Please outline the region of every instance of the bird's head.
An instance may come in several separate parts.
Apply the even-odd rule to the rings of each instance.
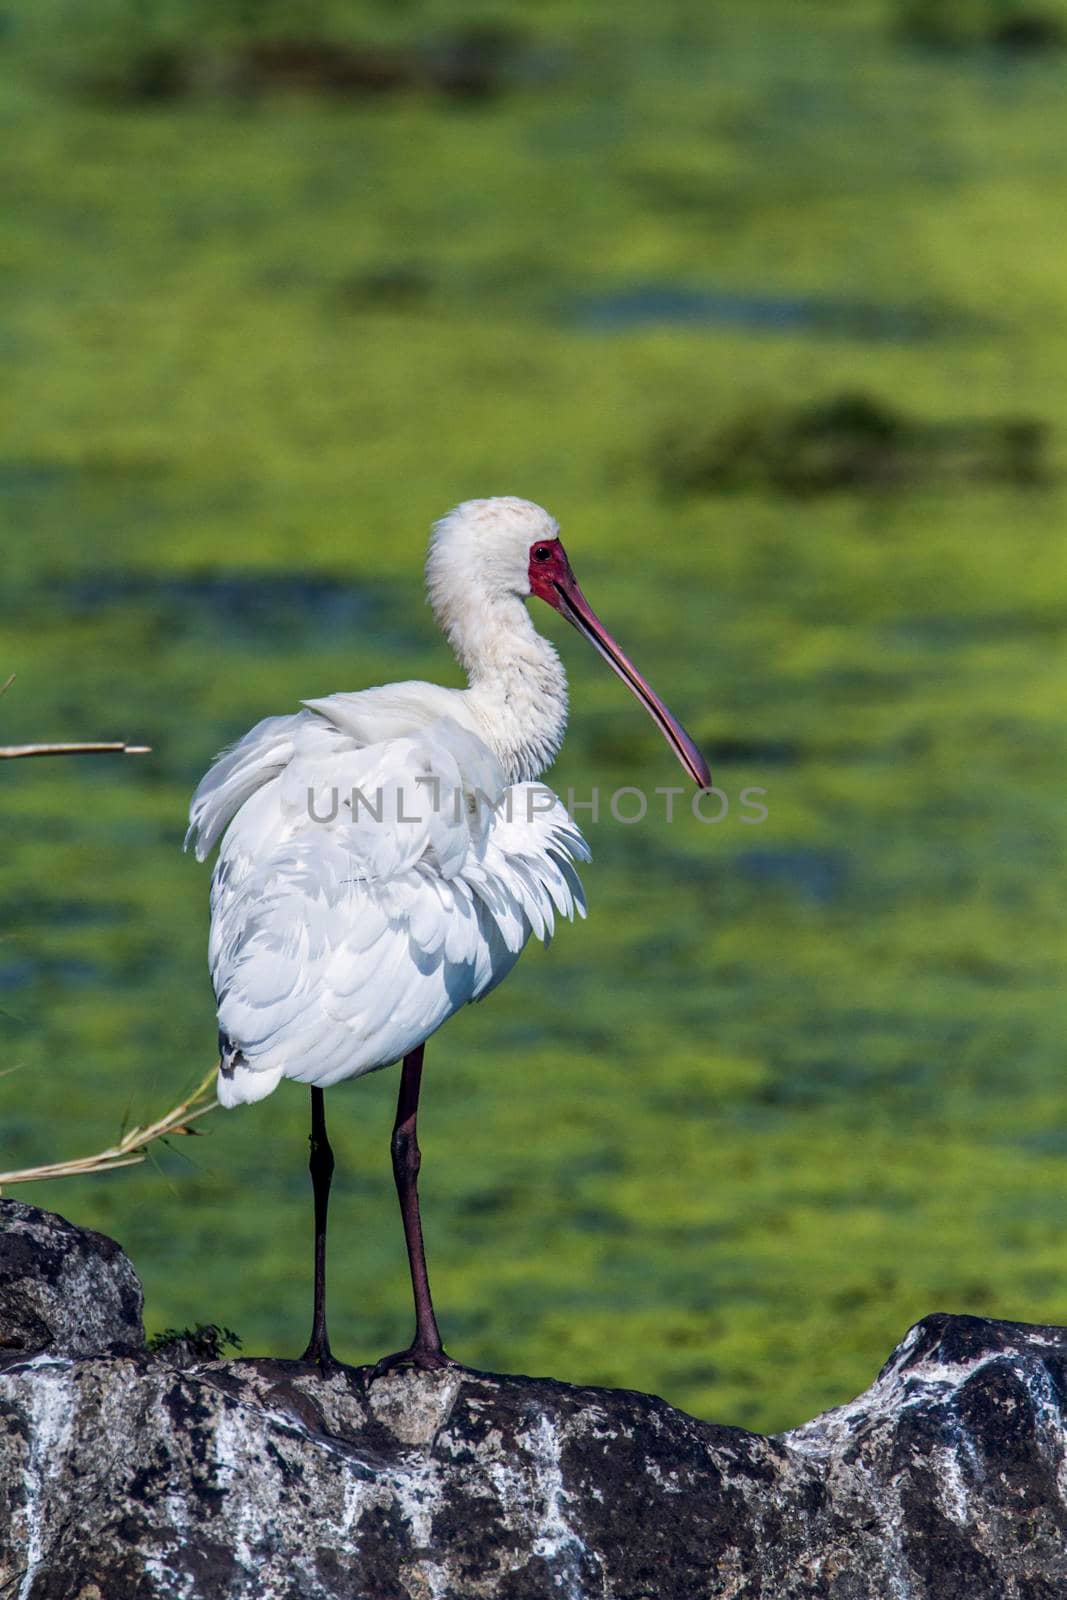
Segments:
[[[518,497],[500,497],[463,502],[434,526],[427,566],[428,591],[435,612],[450,637],[456,636],[457,607],[488,607],[501,598],[537,596],[566,618],[592,644],[650,714],[688,774],[699,787],[708,788],[713,783],[707,763],[693,741],[603,625],[581,591],[560,538],[558,524],[542,507]]]

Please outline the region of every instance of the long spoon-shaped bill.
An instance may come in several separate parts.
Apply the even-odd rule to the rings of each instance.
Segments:
[[[582,593],[561,545],[554,541],[550,557],[531,561],[531,590],[551,605],[586,637],[648,712],[661,731],[683,767],[699,788],[708,789],[713,785],[708,763],[686,730],[672,714],[601,622]]]

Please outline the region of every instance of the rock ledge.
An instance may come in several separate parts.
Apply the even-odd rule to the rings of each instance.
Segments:
[[[203,1362],[183,1370],[144,1351],[133,1269],[112,1242],[11,1201],[0,1201],[0,1596],[31,1600],[667,1600],[1056,1600],[1067,1593],[1064,1404],[1067,1387],[1067,1329],[931,1315],[910,1331],[867,1393],[776,1439],[700,1422],[647,1395],[476,1373],[396,1374],[371,1384],[367,1369],[341,1369],[325,1382],[301,1363],[260,1359]],[[37,1303],[27,1265],[27,1237],[43,1262]],[[72,1280],[57,1294],[58,1256]]]

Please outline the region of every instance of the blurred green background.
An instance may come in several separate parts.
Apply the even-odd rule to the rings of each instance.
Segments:
[[[211,1065],[215,1023],[204,958],[209,873],[180,852],[188,794],[217,750],[259,718],[311,696],[409,676],[460,681],[420,594],[428,523],[464,496],[517,492],[551,507],[591,600],[707,750],[733,808],[724,822],[591,826],[590,922],[529,953],[503,989],[454,1021],[428,1051],[422,1115],[423,1199],[435,1291],[448,1347],[468,1364],[654,1390],[704,1417],[773,1430],[864,1387],[911,1321],[935,1309],[1067,1322],[1067,1135],[1061,1066],[1064,469],[1067,432],[1067,160],[1062,115],[1067,13],[1059,2],[621,3],[279,3],[42,0],[4,11],[0,41],[4,404],[2,592],[0,738],[143,737],[149,758],[2,765],[0,1169],[90,1151],[174,1100]],[[305,1090],[286,1086],[130,1172],[8,1191],[118,1236],[145,1277],[149,1328],[212,1320],[238,1329],[248,1351],[300,1351],[310,1315]],[[339,1169],[333,1212],[332,1317],[337,1352],[361,1362],[407,1342],[410,1297],[387,1152],[397,1073],[388,1071],[329,1096]],[[552,778],[559,790],[683,781],[656,732],[583,643],[541,608],[573,675],[572,731]],[[745,827],[735,802],[746,784],[766,788],[767,823]]]

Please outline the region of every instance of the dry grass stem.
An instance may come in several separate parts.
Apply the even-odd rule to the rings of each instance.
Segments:
[[[190,1095],[154,1122],[130,1128],[115,1145],[91,1155],[23,1169],[0,1173],[0,1193],[8,1185],[102,1172],[142,1163],[146,1158],[150,1144],[170,1136],[196,1134],[192,1124],[216,1108],[218,1102],[210,1093],[217,1069],[214,1065]]]
[[[0,746],[0,759],[11,759],[40,756],[74,755],[108,753],[119,753],[134,755],[149,753],[151,746],[130,744],[124,741],[93,741],[89,742],[52,742],[5,746]],[[0,696],[7,692],[16,679],[13,673],[0,686]]]
[[[0,759],[10,759],[39,756],[72,755],[107,753],[123,753],[129,755],[149,753],[151,747],[140,745],[132,745],[119,741],[110,742],[49,743],[9,746],[0,746]]]

